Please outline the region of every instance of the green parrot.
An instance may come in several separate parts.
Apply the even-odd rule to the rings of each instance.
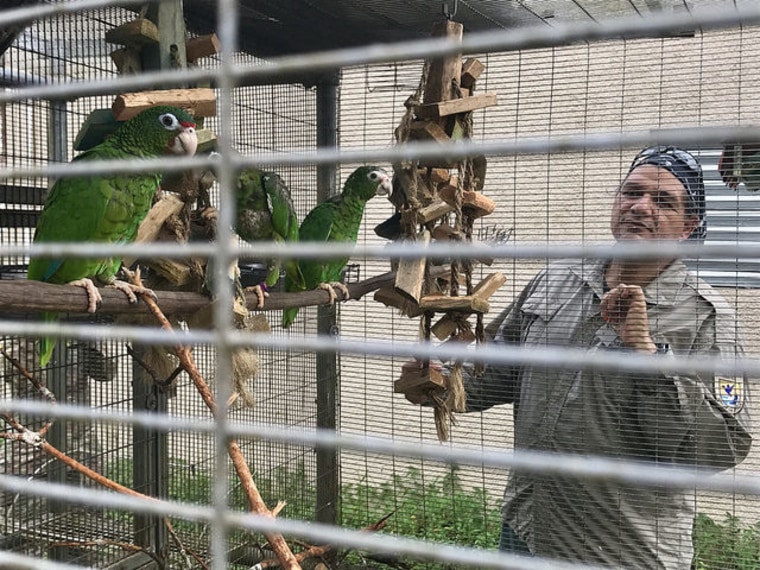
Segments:
[[[310,211],[302,222],[299,231],[299,240],[303,242],[309,241],[320,242],[356,242],[365,207],[368,200],[377,195],[389,195],[392,189],[391,178],[385,170],[375,166],[363,166],[356,169],[347,179],[341,194],[333,196]],[[295,282],[286,274],[285,283],[285,290],[291,292],[321,288],[326,289],[330,294],[330,302],[334,303],[336,296],[333,287],[341,289],[346,299],[349,291],[339,282],[343,270],[348,261],[348,257],[333,259],[321,259],[299,260],[298,264],[304,279],[303,287]],[[283,310],[282,325],[285,329],[293,323],[298,313],[299,308],[291,308]]]
[[[104,242],[115,243],[130,242],[135,239],[138,227],[148,212],[162,176],[155,172],[71,177],[59,179],[48,194],[36,228],[34,242]],[[191,116],[183,110],[168,106],[157,106],[148,109],[122,124],[103,142],[75,157],[75,162],[121,159],[155,158],[165,154],[176,155],[193,155],[197,147],[195,124]],[[93,313],[101,299],[93,280],[122,290],[132,302],[136,301],[134,290],[128,283],[114,279],[122,261],[119,257],[95,258],[60,258],[36,257],[31,260],[28,269],[28,279],[60,284],[69,284],[84,287],[88,295],[88,310]],[[41,341],[40,354],[42,367],[48,363],[52,355],[55,340],[46,338]],[[58,319],[57,313],[45,313],[44,320],[53,322]]]
[[[236,218],[235,229],[238,235],[247,242],[262,241],[297,242],[299,238],[298,219],[294,208],[289,189],[277,174],[250,168],[242,171],[238,177],[236,185]],[[263,306],[263,290],[276,284],[279,278],[281,265],[292,282],[302,289],[306,286],[296,259],[288,259],[283,263],[278,259],[268,260],[268,269],[265,281],[261,285],[250,289],[259,289],[259,307]]]

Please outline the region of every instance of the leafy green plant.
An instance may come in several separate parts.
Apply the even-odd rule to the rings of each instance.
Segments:
[[[483,488],[467,488],[463,485],[457,468],[453,466],[443,477],[427,478],[422,470],[411,467],[404,473],[394,475],[391,480],[377,484],[364,483],[344,485],[341,492],[343,526],[357,528],[378,520],[389,513],[393,513],[384,532],[389,532],[407,537],[458,545],[493,549],[497,547],[500,528],[500,516],[497,503]],[[435,569],[452,568],[448,565],[410,562],[407,567],[411,569]]]
[[[453,466],[443,476],[430,476],[422,469],[411,467],[380,483],[364,481],[342,485],[340,493],[341,524],[348,528],[362,528],[390,514],[384,532],[406,537],[457,545],[493,549],[497,547],[500,528],[499,501],[484,489],[468,487],[463,484],[457,467]],[[747,526],[737,517],[727,514],[721,523],[704,514],[698,514],[694,529],[694,570],[760,570],[760,522]],[[292,519],[315,520],[316,490],[312,476],[301,462],[295,469],[277,468],[267,476],[256,475],[256,483],[265,502],[271,505],[284,498],[289,503],[279,516]],[[169,481],[169,499],[177,501],[209,505],[213,480],[210,472],[180,463],[174,463]],[[126,486],[132,485],[132,462],[128,458],[110,463],[105,475]],[[176,530],[186,536],[204,537],[209,533],[205,524],[173,520]],[[247,500],[236,478],[231,477],[230,507],[237,510],[247,510]],[[412,570],[442,570],[454,567],[442,564],[405,561],[405,568]],[[343,567],[368,567],[359,553],[348,553],[343,560]],[[241,544],[251,538],[241,531],[231,536],[231,542]],[[111,517],[122,519],[131,515],[120,511],[111,511]]]
[[[392,478],[380,483],[359,482],[343,485],[340,492],[341,524],[348,528],[362,528],[391,514],[384,532],[406,537],[473,547],[497,548],[500,525],[498,502],[483,489],[464,487],[457,467],[453,467],[443,476],[430,477],[421,469],[410,467],[404,472],[394,474]],[[267,476],[256,475],[256,484],[266,504],[273,505],[284,498],[289,502],[280,517],[310,521],[315,519],[316,490],[313,479],[302,463],[294,469],[277,468]],[[170,500],[200,504],[210,504],[213,478],[210,472],[177,462],[172,465],[168,487]],[[110,463],[106,472],[107,476],[124,485],[132,486],[132,462],[127,458]],[[209,534],[205,524],[171,519],[176,531],[184,536],[202,537]],[[231,476],[230,507],[237,510],[247,510],[247,500],[236,478]],[[410,570],[452,568],[448,565],[405,561]],[[361,555],[350,552],[343,562],[348,566],[359,563]],[[230,538],[235,544],[250,539],[241,531]],[[121,518],[129,515],[115,510],[111,516]]]
[[[760,522],[747,526],[742,525],[738,517],[727,514],[722,524],[717,522],[705,514],[699,514],[696,518],[694,530],[694,546],[695,550],[694,565],[695,570],[755,570],[760,568]]]

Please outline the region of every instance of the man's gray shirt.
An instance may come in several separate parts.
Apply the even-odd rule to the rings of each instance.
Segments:
[[[740,377],[701,377],[695,374],[665,375],[573,369],[561,369],[527,365],[516,367],[489,367],[481,377],[466,379],[468,411],[480,411],[499,404],[514,402],[515,448],[569,453],[726,469],[744,460],[751,446],[746,383]],[[505,492],[504,518],[537,555],[591,563],[647,569],[688,570],[693,554],[691,535],[696,501],[694,492],[620,486],[619,484],[512,473]],[[589,351],[616,350],[626,354],[615,331],[600,316],[600,301],[604,291],[605,261],[556,262],[536,276],[512,305],[490,326],[494,343],[523,343],[530,346],[581,347]],[[677,260],[644,289],[652,339],[678,355],[708,355],[731,362],[741,351],[734,311],[711,287],[688,272],[684,264]]]

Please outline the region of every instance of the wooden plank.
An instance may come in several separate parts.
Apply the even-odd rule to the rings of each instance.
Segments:
[[[151,208],[142,223],[140,224],[135,241],[139,243],[149,243],[156,240],[165,222],[171,217],[179,213],[183,208],[185,204],[179,197],[172,193],[164,192]]]
[[[441,184],[449,182],[451,178],[451,174],[449,170],[444,168],[431,168],[429,174],[430,179],[433,184],[437,186]]]
[[[421,295],[424,282],[425,267],[427,262],[425,258],[420,258],[416,259],[401,259],[399,265],[394,286],[396,291],[410,301],[417,303]],[[420,245],[425,245],[429,244],[431,237],[430,233],[427,229],[423,229],[417,237],[415,244]]]
[[[217,145],[217,138],[214,132],[208,129],[203,128],[201,129],[196,129],[196,132],[198,144],[197,145],[196,154],[206,154],[216,149]]]
[[[178,89],[136,92],[120,94],[115,100],[112,106],[112,110],[116,120],[123,121],[130,119],[144,110],[157,105],[170,105],[186,110],[192,115],[198,117],[216,116],[216,103],[214,90],[209,88],[196,88],[194,89]]]
[[[399,393],[403,393],[417,391],[422,388],[426,388],[433,389],[446,387],[446,382],[440,370],[432,367],[424,368],[417,361],[405,363],[402,367],[402,371],[399,379],[394,382],[394,392]]]
[[[490,304],[486,300],[473,296],[449,296],[441,294],[432,294],[421,298],[419,302],[420,309],[423,311],[433,311],[438,312],[457,311],[473,313],[486,313],[490,308]]]
[[[421,119],[428,119],[433,120],[456,114],[468,112],[497,105],[497,95],[494,93],[485,93],[463,98],[453,99],[446,101],[442,101],[420,105],[415,108],[415,114]]]
[[[416,303],[410,301],[400,294],[396,292],[392,286],[388,286],[377,290],[374,294],[373,299],[383,304],[388,307],[392,307],[398,309],[403,314],[411,318],[419,316],[422,314]]]
[[[207,57],[218,53],[220,49],[220,43],[215,33],[189,38],[186,42],[187,63],[194,63],[199,59],[203,57]]]
[[[474,331],[470,328],[461,331],[454,336],[449,338],[441,345],[442,347],[455,345],[456,343],[465,344],[470,344],[476,340],[476,336]]]
[[[443,222],[434,228],[432,232],[432,238],[438,241],[442,241],[447,242],[453,239],[460,239],[462,235],[457,232],[447,222]]]
[[[495,209],[495,202],[481,193],[473,191],[465,190],[462,193],[462,208],[468,210],[468,214],[476,218],[486,216],[492,213]],[[439,197],[445,202],[453,206],[455,205],[456,187],[451,185],[447,185],[439,191]]]
[[[462,58],[461,53],[455,53],[431,60],[426,84],[424,88],[423,103],[430,103],[446,101],[456,96],[453,87],[453,82],[459,85],[461,81]],[[438,38],[446,38],[453,42],[461,43],[463,32],[463,24],[449,20],[435,22],[432,32],[432,36]]]
[[[476,81],[485,69],[485,65],[476,58],[469,58],[462,64],[461,79],[461,86],[466,89],[472,89]]]
[[[506,276],[500,272],[496,272],[490,274],[473,288],[472,295],[479,298],[486,300],[492,296],[498,289],[506,283]]]
[[[89,149],[104,141],[121,123],[115,119],[111,109],[94,109],[90,114],[80,128],[74,142],[74,149],[77,151],[84,151]]]
[[[159,42],[159,31],[157,26],[152,22],[145,18],[138,18],[132,21],[111,29],[106,32],[104,38],[106,42],[115,44],[135,47],[139,47],[150,44],[155,44]]]
[[[416,220],[418,224],[424,224],[437,219],[453,211],[455,207],[445,202],[440,200],[430,204],[430,205],[421,208],[417,211]]]
[[[414,121],[410,127],[410,139],[421,141],[435,141],[444,144],[449,144],[451,140],[442,127],[435,122],[427,121]]]
[[[457,329],[457,325],[454,319],[450,315],[446,314],[441,317],[431,328],[431,332],[440,340],[443,341],[449,338]]]
[[[124,47],[110,53],[110,57],[116,66],[118,72],[123,75],[136,74],[142,70],[142,65],[139,50],[133,47]]]
[[[144,69],[151,70],[183,69],[187,67],[186,54],[186,43],[187,31],[185,26],[183,0],[161,0],[163,1],[149,3],[144,15],[158,27],[159,35],[159,43],[146,45],[142,51],[142,58]]]

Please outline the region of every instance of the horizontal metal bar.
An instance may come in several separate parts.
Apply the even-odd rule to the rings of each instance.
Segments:
[[[259,532],[278,532],[291,536],[306,538],[317,544],[334,544],[378,552],[397,553],[433,560],[446,560],[465,565],[476,565],[481,568],[536,570],[603,570],[599,567],[573,564],[538,558],[527,559],[521,556],[472,548],[449,546],[431,542],[348,529],[331,525],[264,516],[235,514],[224,505],[221,521],[219,511],[212,508],[166,501],[157,501],[86,488],[63,485],[47,481],[43,482],[0,474],[0,489],[12,494],[20,493],[100,508],[113,508],[156,515],[160,517],[173,516],[195,521],[226,524]]]
[[[123,7],[133,5],[142,5],[156,2],[161,0],[68,0],[64,2],[45,2],[0,11],[0,29],[11,25],[28,24],[34,21],[64,15],[71,15],[86,11],[97,10],[110,7]]]
[[[668,464],[659,465],[653,462],[612,459],[602,456],[555,453],[524,450],[509,451],[499,448],[477,447],[458,444],[449,446],[391,439],[369,435],[346,435],[327,430],[303,430],[284,425],[258,425],[228,421],[225,433],[230,436],[309,446],[313,448],[329,448],[358,451],[375,454],[437,461],[441,463],[516,470],[523,472],[609,481],[624,485],[670,489],[695,489],[726,493],[743,493],[760,495],[760,476],[737,473],[718,473],[714,470]],[[26,400],[0,400],[0,411],[7,413],[21,413],[122,425],[135,424],[157,430],[187,430],[199,433],[213,433],[219,429],[218,422],[205,420],[195,417],[169,416],[136,412],[132,414],[107,413],[93,409],[62,404],[57,406]]]
[[[155,73],[148,73],[127,77],[112,78],[107,81],[81,82],[32,87],[0,94],[0,103],[26,99],[59,98],[120,93],[127,90],[174,86],[213,80],[223,73],[231,75],[235,84],[256,80],[263,82],[274,80],[280,75],[332,70],[344,67],[422,59],[459,52],[467,54],[491,51],[512,51],[522,49],[535,49],[567,45],[580,41],[597,41],[609,39],[638,38],[670,33],[688,27],[716,30],[745,25],[753,25],[760,22],[760,7],[754,6],[726,10],[723,6],[702,10],[697,14],[659,12],[656,18],[627,17],[595,22],[587,21],[559,22],[550,27],[544,25],[513,29],[471,33],[464,37],[461,44],[441,39],[429,39],[383,44],[274,58],[263,65],[242,65],[230,64],[221,69],[206,71],[200,69]],[[0,24],[33,19],[22,8],[9,17],[0,12]],[[65,12],[83,11],[96,2],[71,2],[78,5],[79,11],[64,3],[59,6],[68,6]]]
[[[27,556],[8,551],[3,551],[0,555],[0,562],[2,562],[4,568],[11,568],[14,570],[91,570],[91,567],[86,567],[70,563],[63,564],[44,559]]]
[[[289,165],[296,166],[325,164],[395,162],[426,158],[449,158],[454,159],[483,155],[487,157],[606,150],[668,143],[688,147],[698,145],[722,145],[725,140],[746,141],[760,141],[760,127],[687,127],[676,129],[657,129],[641,131],[582,133],[557,136],[516,138],[480,141],[462,141],[446,146],[435,142],[421,142],[385,147],[354,149],[320,149],[309,152],[273,152],[252,157],[236,156],[229,159],[236,168],[253,167],[262,168]],[[159,172],[179,172],[194,168],[215,166],[215,160],[206,156],[192,157],[97,161],[82,163],[75,162],[34,167],[18,166],[0,168],[0,180],[11,178],[69,177],[98,175],[114,173]]]
[[[740,243],[706,243],[658,241],[629,243],[527,242],[490,245],[484,243],[436,242],[425,245],[414,242],[393,242],[384,246],[358,245],[337,242],[327,243],[305,241],[296,243],[258,242],[253,245],[231,243],[223,249],[220,244],[206,242],[172,243],[147,243],[111,244],[92,242],[37,243],[25,245],[0,245],[0,256],[21,256],[25,255],[80,258],[117,255],[141,258],[159,257],[182,258],[194,256],[252,259],[274,258],[325,259],[344,256],[374,259],[418,259],[422,257],[459,259],[476,258],[553,260],[570,259],[613,259],[640,260],[674,258],[697,258],[760,259],[760,244]]]
[[[301,350],[325,353],[336,353],[425,359],[430,358],[442,361],[481,361],[499,365],[530,365],[561,369],[573,367],[578,369],[632,371],[643,373],[675,372],[683,370],[712,375],[717,371],[723,374],[747,374],[752,384],[760,377],[760,359],[747,356],[724,362],[711,357],[694,356],[684,357],[674,356],[660,357],[612,350],[589,353],[584,349],[553,346],[548,350],[544,347],[536,348],[520,345],[493,345],[489,343],[474,348],[436,345],[422,342],[398,342],[369,337],[360,339],[335,338],[331,336],[297,337],[293,336],[245,333],[229,328],[206,331],[191,330],[182,332],[143,327],[89,324],[0,321],[0,326],[5,334],[13,336],[47,336],[57,338],[78,338],[88,340],[131,340],[150,345],[168,345],[223,344],[230,347],[252,346],[283,350]]]

